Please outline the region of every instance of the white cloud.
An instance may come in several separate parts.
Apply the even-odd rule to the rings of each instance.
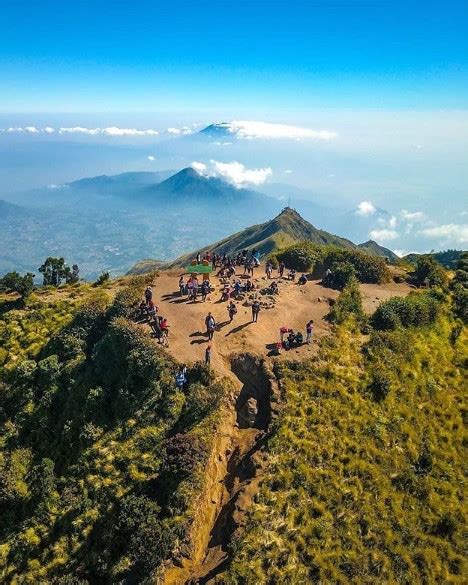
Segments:
[[[147,158],[149,161],[154,161],[155,159],[156,158],[152,155],[148,155]]]
[[[294,172],[290,169],[286,169],[284,172],[284,174],[291,174]]]
[[[0,130],[8,133],[26,133],[35,134],[40,132],[41,130],[33,126],[28,126],[26,127],[11,127],[4,129]]]
[[[78,134],[95,135],[118,136],[155,136],[159,134],[159,132],[153,129],[142,130],[138,130],[134,128],[120,128],[116,127],[98,128],[87,128],[78,126],[76,127],[62,127],[59,131],[60,134]]]
[[[193,128],[197,126],[190,127],[186,126],[184,126],[179,128],[173,127],[167,128],[167,133],[174,135],[187,135],[192,134],[194,130]]]
[[[293,140],[306,139],[329,140],[338,137],[336,132],[325,130],[319,130],[282,124],[264,122],[260,121],[232,121],[227,123],[214,124],[218,128],[223,129],[239,138],[252,139],[295,139]]]
[[[215,176],[219,176],[239,187],[249,184],[254,185],[259,185],[265,182],[272,173],[272,169],[268,167],[257,169],[247,169],[242,163],[235,161],[227,163],[212,160],[210,161],[213,166],[213,173]]]
[[[43,130],[43,132],[47,134],[51,134],[55,132],[55,129],[51,127],[45,127]]]
[[[371,239],[378,241],[390,241],[396,239],[400,235],[396,231],[388,229],[379,229],[377,230],[372,230],[369,235],[370,235]]]
[[[363,201],[359,203],[359,204],[356,211],[356,214],[362,216],[368,216],[374,214],[376,210],[375,206],[369,201]]]
[[[400,213],[401,216],[404,220],[412,222],[413,221],[420,221],[424,219],[424,215],[423,212],[419,211],[414,212],[410,212],[406,210],[402,210]]]
[[[206,171],[207,167],[207,165],[201,162],[195,161],[191,163],[191,167],[199,173]]]
[[[468,243],[468,224],[445,224],[437,226],[423,229],[418,232],[421,234],[433,238],[438,238],[441,240],[448,242],[453,242],[457,244],[464,244]]]
[[[218,141],[213,141],[215,142],[210,143],[216,146],[226,146],[231,145],[234,143],[227,141],[222,142]]]
[[[392,229],[396,227],[397,223],[397,219],[396,216],[391,216],[388,220],[388,227]]]

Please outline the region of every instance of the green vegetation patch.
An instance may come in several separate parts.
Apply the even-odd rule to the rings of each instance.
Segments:
[[[455,323],[445,315],[431,325],[373,333],[364,347],[358,333],[348,322],[321,344],[318,359],[301,364],[294,363],[279,369],[287,403],[268,446],[270,465],[249,515],[245,534],[232,545],[233,560],[226,578],[228,584],[255,583],[464,583],[463,565],[465,514],[463,503],[463,409],[467,399],[462,370],[467,358],[465,330],[454,340],[452,333]]]
[[[371,256],[359,250],[339,248],[331,245],[324,246],[307,242],[303,242],[281,250],[275,254],[276,259],[284,262],[287,267],[302,272],[315,272],[319,275],[323,275],[327,269],[331,269],[339,263],[341,268],[344,263],[352,266],[359,281],[365,283],[381,283],[388,282],[391,278],[387,264],[383,258]]]
[[[130,318],[148,277],[133,277],[111,304],[100,290],[72,316],[66,312],[48,328],[37,351],[25,351],[3,371],[0,388],[0,581],[42,583],[64,582],[95,583],[142,582],[157,574],[163,562],[186,541],[219,417],[215,414],[223,401],[227,386],[216,381],[208,367],[198,364],[188,370],[186,387],[182,390],[175,386],[176,363],[153,340],[146,329],[133,323]],[[51,317],[47,310],[59,311],[55,304],[46,308],[40,303],[22,314],[22,323],[14,338],[21,348],[30,329],[29,323]],[[12,316],[5,313],[10,329]]]

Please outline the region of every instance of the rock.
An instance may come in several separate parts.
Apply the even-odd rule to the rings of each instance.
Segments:
[[[239,411],[238,414],[238,418],[240,426],[247,427],[254,427],[258,411],[257,401],[252,397],[250,397]]]

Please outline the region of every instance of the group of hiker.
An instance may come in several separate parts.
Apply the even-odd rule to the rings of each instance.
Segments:
[[[199,296],[201,296],[201,299],[204,303],[211,291],[211,286],[209,280],[203,280],[200,286],[196,275],[192,275],[187,279],[186,283],[182,274],[179,279],[179,291],[181,297],[186,296],[188,300],[196,302]]]
[[[304,343],[304,339],[303,335],[301,331],[294,332],[294,330],[288,327],[284,326],[280,328],[280,341],[277,345],[277,352],[279,353],[282,348],[288,350],[300,346]],[[305,341],[309,346],[312,341],[313,332],[314,328],[314,324],[311,318],[306,324],[306,339]]]
[[[234,300],[242,298],[241,294],[254,292],[259,287],[251,277],[255,268],[260,265],[258,252],[254,249],[251,253],[244,249],[235,256],[206,253],[202,257],[200,252],[197,256],[197,263],[204,262],[211,262],[214,269],[219,267],[218,275],[220,280],[221,288],[221,301],[227,303],[228,323],[232,323],[239,312]],[[167,319],[159,314],[158,308],[153,301],[153,291],[151,286],[147,286],[144,292],[144,297],[139,306],[139,320],[143,319],[151,328],[155,337],[164,345],[168,346],[169,325]],[[204,278],[200,283],[196,274],[192,274],[187,277],[181,274],[178,281],[180,297],[186,297],[190,301],[196,302],[201,297],[202,302],[206,301],[213,289],[208,278]],[[304,342],[304,334],[300,331],[295,331],[288,327],[280,327],[280,341],[276,344],[277,352],[301,346]],[[205,364],[211,364],[212,344],[215,333],[219,328],[215,318],[209,311],[205,318],[206,335],[208,343],[205,350]],[[267,294],[279,294],[278,282],[273,275],[274,267],[272,261],[267,261],[265,268],[265,273],[269,283],[267,289]],[[251,308],[251,323],[257,323],[261,309],[261,304],[255,293],[253,300],[247,301]],[[187,380],[186,367],[182,366],[176,374],[176,385],[182,389]],[[305,329],[305,343],[310,344],[313,336],[313,320],[308,320]],[[282,260],[277,266],[278,276],[281,280],[285,277],[286,267]],[[296,272],[293,268],[286,273],[286,278],[291,281],[296,281]],[[244,267],[243,279],[236,278],[236,267]],[[305,285],[308,280],[306,274],[302,274],[298,280],[298,285]]]
[[[168,319],[158,314],[158,308],[153,301],[153,292],[151,286],[147,286],[144,292],[144,297],[140,303],[139,308],[139,314],[136,316],[138,321],[144,320],[150,327],[154,336],[156,337],[161,344],[167,347],[168,346],[169,326]]]

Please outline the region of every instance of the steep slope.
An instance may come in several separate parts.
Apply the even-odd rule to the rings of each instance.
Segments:
[[[381,257],[388,258],[389,261],[394,262],[398,261],[399,257],[395,253],[389,249],[379,245],[379,244],[372,240],[368,241],[357,245],[360,249],[372,255]]]
[[[286,207],[278,216],[267,222],[247,228],[231,236],[202,249],[201,253],[208,251],[230,254],[234,254],[245,249],[251,249],[256,248],[262,254],[267,254],[278,248],[287,246],[305,240],[319,244],[331,244],[346,248],[356,248],[355,244],[347,240],[316,228],[304,219],[293,209]],[[193,258],[193,252],[178,258],[170,266],[183,266]]]

